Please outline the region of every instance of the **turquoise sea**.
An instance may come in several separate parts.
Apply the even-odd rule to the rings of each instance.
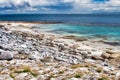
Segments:
[[[40,30],[41,29],[48,32],[55,33],[63,35],[72,35],[82,37],[93,40],[95,39],[96,40],[102,40],[115,42],[114,41],[120,42],[120,27],[114,28],[116,27],[111,27],[97,26],[82,26],[78,25],[64,24],[41,24],[43,25],[39,24],[41,25],[37,25],[40,26]]]
[[[118,41],[116,42],[120,43],[120,15],[118,14],[11,14],[7,15],[3,14],[1,15],[0,16],[0,21],[26,21],[35,22],[33,21],[42,22],[58,22],[55,24],[43,24],[37,25],[40,26],[40,30],[41,29],[48,32],[55,33],[63,35],[76,35],[74,36],[84,37],[90,39],[97,39],[111,41]]]

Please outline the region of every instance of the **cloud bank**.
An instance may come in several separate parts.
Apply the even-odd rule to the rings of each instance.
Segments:
[[[26,13],[30,12],[35,13],[94,13],[99,12],[97,13],[102,12],[120,12],[120,0],[0,0],[0,13],[10,12],[11,13]]]

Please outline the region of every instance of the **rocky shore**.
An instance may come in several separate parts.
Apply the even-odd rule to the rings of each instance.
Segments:
[[[53,34],[52,34],[45,32],[41,32],[41,30],[38,30],[37,26],[34,26],[34,23],[20,23],[10,22],[12,23],[5,22],[1,22],[0,25],[0,80],[120,80],[120,46],[116,46],[105,44],[101,42],[95,41],[89,41],[84,39],[70,39],[75,37],[72,36],[60,36]]]

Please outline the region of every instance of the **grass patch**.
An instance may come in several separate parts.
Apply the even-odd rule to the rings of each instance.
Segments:
[[[1,63],[0,66],[0,67],[4,67]]]
[[[34,76],[35,78],[38,74],[38,72],[34,70],[30,70],[32,69],[29,67],[22,67],[24,68],[14,70],[14,73],[27,73],[27,72]]]
[[[50,79],[55,77],[55,76],[53,74],[49,76],[46,80],[52,80]]]
[[[62,80],[66,80],[64,77]]]
[[[13,78],[15,77],[11,74],[9,74],[11,78]]]
[[[70,66],[72,67],[70,68],[75,69],[79,67],[84,67],[84,65],[80,64],[75,64]]]
[[[61,71],[57,74],[63,74],[64,72],[65,71]]]
[[[34,77],[38,76],[38,73],[36,72],[31,72],[33,71],[29,72],[32,73],[30,74],[34,76]]]
[[[105,77],[100,77],[102,78],[98,78],[98,80],[109,80],[109,78]]]
[[[99,73],[101,73],[103,69],[99,67],[100,68],[98,68],[95,70]]]
[[[83,64],[77,64],[71,65],[71,68],[74,69],[81,67],[90,67],[91,65],[92,64],[85,63]]]
[[[81,78],[81,75],[79,74],[75,74],[75,76],[73,77],[77,78]]]

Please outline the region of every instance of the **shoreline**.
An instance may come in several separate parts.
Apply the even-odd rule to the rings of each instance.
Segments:
[[[63,38],[62,38],[71,39],[76,41],[87,41],[88,40],[88,41],[93,41],[93,42],[96,41],[96,42],[98,41],[99,42],[103,43],[103,44],[108,44],[113,46],[120,46],[120,44],[119,41],[104,41],[104,40],[94,40],[94,39],[89,40],[88,38],[85,37],[75,36],[75,35],[72,35],[70,34],[70,35],[62,35],[61,37],[60,34],[52,33],[51,32],[42,31],[41,28],[40,31],[42,31],[43,33],[52,34]],[[30,26],[35,24],[58,24],[62,22],[37,22],[37,21],[0,21],[0,24],[8,24],[9,25],[9,24],[21,24],[17,26],[23,25],[22,24],[30,25]],[[96,39],[99,38],[99,34],[98,37],[96,37]],[[39,32],[39,30],[37,30]],[[100,36],[101,38],[102,36]],[[104,38],[105,36],[103,36]],[[23,26],[24,26],[24,25]],[[35,25],[36,26],[36,25]],[[33,27],[34,28],[34,27]],[[37,28],[37,27],[36,27]]]
[[[0,61],[1,65],[0,66],[2,69],[0,73],[0,79],[3,78],[3,80],[11,80],[15,79],[20,80],[22,77],[22,80],[28,79],[29,80],[31,79],[36,80],[47,80],[45,79],[54,80],[63,80],[61,79],[71,80],[75,79],[77,80],[82,79],[80,80],[91,79],[98,79],[104,78],[108,80],[115,79],[120,79],[120,64],[119,66],[120,58],[120,46],[115,46],[106,44],[96,41],[89,41],[84,39],[80,39],[77,41],[73,39],[77,38],[73,36],[66,36],[62,37],[57,35],[58,34],[52,34],[45,32],[40,31],[33,27],[34,26],[30,25],[35,23],[17,22],[19,23],[11,22],[0,22],[0,57]],[[7,66],[7,70],[6,72],[4,68],[6,66]],[[12,60],[10,61],[5,61],[7,60]],[[5,77],[8,76],[7,78]]]
[[[61,22],[49,22],[45,21],[47,22],[43,21],[45,22],[39,21],[0,21],[0,23],[26,23],[30,24],[28,23],[35,24],[54,24],[63,23]]]

